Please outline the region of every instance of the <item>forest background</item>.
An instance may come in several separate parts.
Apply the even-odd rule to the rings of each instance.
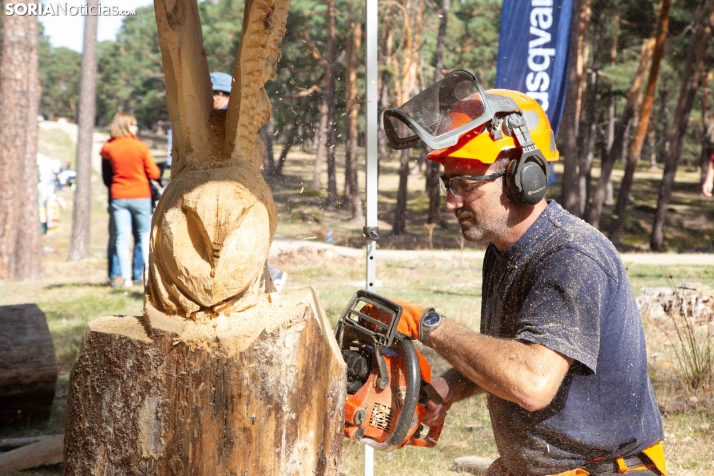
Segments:
[[[610,158],[615,168],[643,157],[651,170],[668,164],[701,167],[702,178],[712,150],[712,119],[709,92],[714,58],[709,50],[711,0],[627,0],[576,0],[570,58],[569,99],[558,140],[565,167],[561,199],[566,208],[604,230],[617,245],[626,248],[635,242],[627,236],[649,233],[651,250],[668,250],[662,234],[674,179],[671,165],[665,172],[658,201],[635,210],[649,214],[655,222],[628,219],[635,200],[630,185],[624,186],[617,204],[609,175],[598,183],[599,160]],[[363,4],[346,0],[292,0],[277,77],[266,85],[273,107],[273,119],[263,130],[266,149],[265,174],[280,176],[291,147],[315,153],[312,190],[325,193],[326,208],[344,205],[356,222],[363,218],[356,172],[358,149],[364,139],[363,76]],[[380,1],[380,111],[400,104],[433,82],[437,75],[457,68],[472,71],[486,88],[493,87],[498,47],[501,4],[500,0]],[[126,18],[116,40],[98,44],[96,126],[106,126],[116,111],[134,112],[144,130],[162,134],[169,126],[159,45],[152,6],[137,9],[136,16]],[[67,48],[52,48],[47,38],[41,35],[39,60],[42,91],[40,113],[51,121],[59,116],[74,120],[78,113],[81,54]],[[210,71],[232,71],[240,35],[243,3],[236,0],[208,0],[198,3]],[[389,220],[393,237],[405,234],[408,202],[407,184],[410,173],[426,173],[426,196],[430,198],[426,225],[439,224],[438,169],[424,162],[424,148],[400,153],[390,151],[380,134],[380,161],[399,160],[399,186],[394,213]],[[337,146],[345,149],[344,189],[338,192],[334,156]],[[327,184],[321,183],[320,174],[327,166]],[[696,46],[703,44],[705,54],[697,56]],[[615,212],[603,210],[603,205],[616,205]],[[644,129],[638,124],[645,115]]]

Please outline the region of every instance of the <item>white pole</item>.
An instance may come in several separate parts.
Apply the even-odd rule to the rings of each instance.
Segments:
[[[377,199],[378,178],[377,173],[378,164],[377,149],[377,137],[379,124],[378,111],[378,87],[377,83],[378,71],[378,0],[366,0],[366,128],[366,174],[365,187],[366,203],[365,226],[364,230],[367,241],[366,264],[366,290],[374,292],[376,280],[376,249],[379,236],[378,224]],[[364,444],[365,452],[365,476],[374,476],[374,448]]]
[[[377,10],[377,0],[366,0],[366,135],[366,179],[365,190],[366,198],[365,235],[367,239],[366,289],[373,292],[375,288],[376,270],[376,258],[375,254],[379,231],[377,227],[377,193],[378,181],[377,170],[378,166],[377,149],[377,137],[379,124],[378,117],[378,106],[377,75],[378,71],[377,44],[378,33],[377,28],[378,17]]]

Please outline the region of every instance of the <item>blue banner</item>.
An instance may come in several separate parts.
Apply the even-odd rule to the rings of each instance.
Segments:
[[[546,112],[553,130],[557,134],[565,100],[570,25],[572,16],[572,0],[503,0],[496,79],[496,88],[517,90],[525,93],[537,100]]]

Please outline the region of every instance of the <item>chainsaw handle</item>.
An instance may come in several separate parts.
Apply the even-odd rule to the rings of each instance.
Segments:
[[[421,374],[416,350],[411,340],[404,339],[398,342],[403,352],[406,369],[406,390],[401,412],[394,427],[393,432],[388,441],[389,445],[396,447],[402,446],[407,439],[409,431],[412,426],[412,419],[417,409],[421,379]]]
[[[429,428],[429,432],[425,438],[412,438],[407,444],[418,447],[423,447],[430,448],[435,447],[443,429],[444,424],[443,423]]]

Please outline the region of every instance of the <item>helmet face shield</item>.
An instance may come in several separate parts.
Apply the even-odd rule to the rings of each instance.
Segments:
[[[441,149],[455,145],[463,133],[473,129],[493,119],[493,113],[483,90],[474,76],[466,71],[457,70],[452,72],[399,107],[385,110],[383,118],[385,134],[392,149],[403,149],[415,146],[420,140],[433,149]]]

